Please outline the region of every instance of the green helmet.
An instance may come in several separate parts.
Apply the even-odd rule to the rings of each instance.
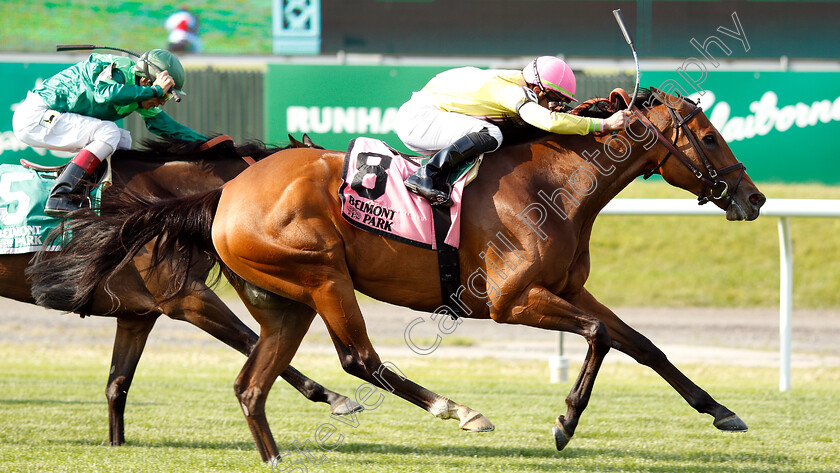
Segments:
[[[185,74],[184,69],[178,58],[170,52],[162,49],[153,49],[143,54],[138,60],[135,66],[136,74],[149,80],[154,81],[159,72],[166,70],[172,78],[175,84],[174,88],[176,92],[182,95],[185,93],[182,90],[185,80]]]

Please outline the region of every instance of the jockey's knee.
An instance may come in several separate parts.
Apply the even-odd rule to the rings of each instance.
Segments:
[[[103,159],[110,155],[116,149],[118,149],[119,145],[123,139],[121,130],[114,122],[102,120],[92,131],[91,136],[91,142],[98,142],[102,143],[110,148],[110,151],[105,155],[100,156],[93,149],[87,148],[101,159]]]
[[[503,137],[501,131],[498,127],[494,126],[488,126],[490,127],[485,127],[482,131],[486,133],[495,139],[496,143],[494,148],[485,152],[491,152],[497,150],[501,145],[503,141]]]
[[[120,139],[116,149],[121,150],[126,150],[131,148],[132,140],[131,135],[129,131],[125,129],[120,129]]]

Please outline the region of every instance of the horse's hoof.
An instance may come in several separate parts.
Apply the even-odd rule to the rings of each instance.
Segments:
[[[364,410],[364,409],[360,404],[353,400],[348,398],[345,398],[344,402],[338,402],[333,405],[331,409],[331,414],[343,416],[343,415],[347,415]]]
[[[461,429],[470,432],[484,432],[493,431],[496,427],[484,415],[474,411],[473,415],[467,417],[460,422],[459,427]]]
[[[733,432],[741,432],[749,430],[748,429],[747,425],[736,415],[735,414],[715,421],[713,425],[720,430],[724,431]]]
[[[552,428],[552,432],[554,436],[555,440],[556,448],[558,451],[562,451],[570,441],[570,436],[566,432],[562,425],[558,421]]]

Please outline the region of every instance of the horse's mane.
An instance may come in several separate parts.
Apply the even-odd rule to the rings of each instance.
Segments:
[[[627,109],[627,105],[619,95],[616,94],[612,96],[612,101],[608,98],[596,98],[590,99],[581,103],[567,113],[582,116],[596,118],[606,118],[618,111]],[[650,106],[657,105],[661,103],[649,88],[640,88],[635,103],[644,108]]]
[[[564,112],[574,115],[595,118],[607,118],[618,111],[627,109],[627,105],[620,96],[614,94],[612,99],[599,97],[589,99]],[[504,145],[519,144],[554,135],[555,134],[528,125],[526,126],[508,126],[503,128],[503,133],[505,138]],[[640,107],[645,107],[661,104],[649,88],[640,88],[635,103]]]
[[[259,140],[252,140],[242,145],[234,145],[232,141],[221,142],[208,150],[200,151],[201,142],[188,141],[172,138],[144,139],[138,149],[124,150],[115,151],[115,157],[119,159],[135,159],[150,162],[165,162],[178,160],[183,161],[204,161],[226,157],[235,157],[250,156],[256,161],[285,148],[267,145]]]

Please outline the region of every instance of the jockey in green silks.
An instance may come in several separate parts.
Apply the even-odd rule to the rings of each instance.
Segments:
[[[126,57],[103,54],[93,54],[86,60],[61,71],[28,93],[26,98],[15,111],[13,118],[13,130],[18,139],[30,146],[77,153],[57,179],[45,206],[45,215],[60,217],[74,210],[87,207],[90,203],[83,194],[85,182],[89,181],[96,168],[117,149],[130,149],[131,139],[128,131],[120,128],[114,123],[136,111],[144,120],[149,131],[160,136],[190,141],[206,141],[208,137],[178,123],[160,108],[175,94],[181,95],[186,75],[180,61],[168,51],[156,49],[144,54],[135,62]]]

